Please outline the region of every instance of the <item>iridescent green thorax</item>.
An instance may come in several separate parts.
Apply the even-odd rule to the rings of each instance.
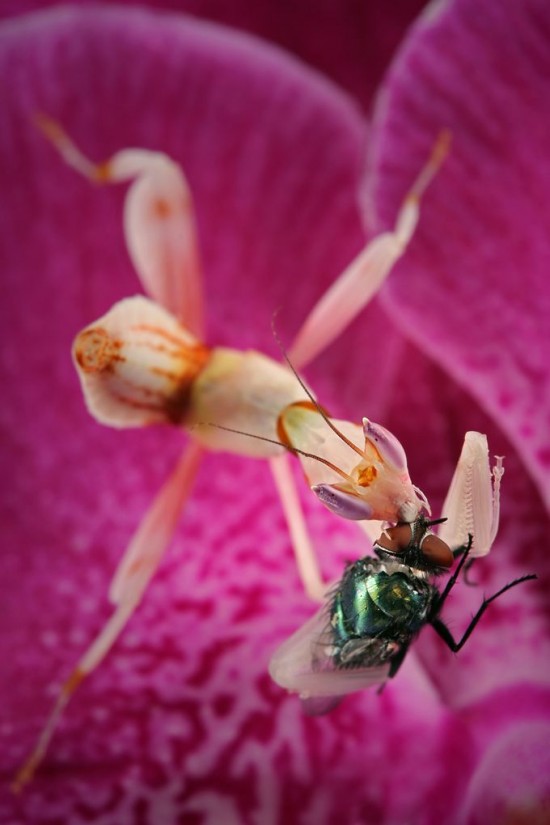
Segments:
[[[437,589],[426,580],[415,575],[412,569],[398,563],[365,558],[349,566],[334,594],[330,609],[330,620],[332,628],[336,664],[345,667],[359,667],[376,665],[388,660],[403,646],[407,644],[426,621],[430,606]]]

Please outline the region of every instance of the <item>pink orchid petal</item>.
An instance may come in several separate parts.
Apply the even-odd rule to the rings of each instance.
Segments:
[[[550,819],[550,750],[548,746],[550,739],[550,722],[547,716],[513,726],[494,741],[485,753],[470,784],[460,819],[461,825],[484,825],[488,823],[531,823],[535,825],[543,825]]]
[[[4,508],[3,594],[0,747],[3,778],[9,780],[44,720],[54,692],[108,612],[106,590],[117,559],[180,449],[180,435],[163,429],[120,434],[97,426],[87,417],[69,359],[70,341],[76,330],[137,289],[120,231],[122,194],[92,189],[63,166],[28,121],[38,108],[58,117],[87,151],[98,159],[130,143],[164,150],[184,163],[197,199],[214,339],[276,351],[270,332],[271,311],[281,304],[280,325],[286,340],[314,299],[360,246],[361,234],[354,210],[354,192],[364,129],[347,100],[282,57],[213,28],[148,15],[94,12],[57,12],[5,27],[0,37],[0,62],[12,85],[5,95],[5,127],[0,142],[3,193],[10,205],[0,213],[6,343],[3,365],[10,403],[0,407],[8,442],[3,445],[9,482]],[[468,776],[477,758],[470,727],[442,705],[441,698],[459,705],[446,681],[448,666],[420,647],[424,668],[412,652],[397,679],[379,697],[368,692],[351,698],[326,719],[303,719],[298,702],[271,683],[266,672],[270,652],[312,612],[300,593],[288,539],[266,465],[230,457],[208,456],[171,553],[116,651],[74,699],[43,771],[22,799],[0,798],[0,820],[12,823],[216,821],[239,822],[368,821],[438,825],[461,804],[465,780],[455,770],[456,755]],[[387,317],[375,308],[362,316],[310,373],[331,402],[383,421],[406,445],[412,477],[441,499],[452,472],[450,449],[459,446],[476,408],[391,327]],[[539,539],[541,508],[517,458],[514,463],[513,517],[527,534],[504,533],[505,569],[494,552],[487,561],[491,575],[504,575],[549,555]],[[362,552],[354,527],[329,516],[304,492],[304,505],[328,575],[338,575],[345,559]],[[511,625],[507,611],[491,671],[498,673]],[[542,587],[527,632],[529,650],[544,602]],[[470,687],[483,658],[472,659],[464,678]],[[441,438],[420,438],[428,418]],[[424,667],[443,679],[436,692]],[[350,351],[360,353],[350,373]]]
[[[535,0],[526,3],[460,0],[432,9],[412,33],[385,83],[375,131],[375,203],[381,225],[390,227],[404,187],[442,128],[451,129],[454,145],[447,163],[428,193],[418,234],[407,259],[390,279],[385,299],[404,330],[457,380],[500,425],[522,457],[546,501],[550,502],[550,454],[547,443],[550,389],[548,319],[550,307],[547,271],[550,255],[547,227],[548,129],[537,102],[550,95],[549,6]]]
[[[462,773],[464,784],[460,814],[455,816],[456,825],[477,825],[482,823],[529,822],[535,825],[547,821],[541,816],[549,802],[548,735],[550,712],[550,689],[519,682],[508,687],[500,687],[460,713],[459,717],[463,725],[470,731],[471,741],[470,760],[473,756],[473,766],[461,764],[455,759],[455,769]]]
[[[146,0],[140,5],[192,14],[197,17],[224,24],[260,37],[280,46],[310,65],[322,71],[351,93],[368,108],[384,71],[407,28],[426,4],[426,0],[393,0],[390,15],[385,0],[371,0],[367,3],[358,3],[354,0],[316,0],[314,16],[310,5],[301,3],[284,3],[274,4],[272,0],[233,0],[229,3],[224,0]],[[0,12],[2,16],[17,15],[57,4],[55,0],[4,0]],[[97,0],[72,0],[75,6],[98,5]],[[134,0],[121,0],[117,5],[132,6]]]

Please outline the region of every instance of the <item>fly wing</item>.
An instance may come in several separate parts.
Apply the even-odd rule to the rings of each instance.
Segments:
[[[388,677],[390,666],[388,662],[379,665],[346,667],[337,664],[335,655],[337,651],[334,643],[327,605],[325,605],[277,649],[270,662],[269,671],[275,682],[290,692],[298,693],[302,699],[309,700],[323,697],[331,700],[385,681]],[[323,710],[315,712],[326,712],[329,708],[325,702]],[[363,644],[368,644],[370,640],[366,639]]]

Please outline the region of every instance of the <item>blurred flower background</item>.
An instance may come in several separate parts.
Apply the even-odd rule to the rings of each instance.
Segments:
[[[420,2],[196,2],[150,6],[4,4],[0,48],[3,104],[0,138],[3,404],[0,409],[3,453],[0,752],[1,756],[0,821],[7,823],[368,823],[409,824],[550,822],[550,728],[548,503],[549,285],[550,8],[543,0],[465,0],[429,6],[412,27]],[[303,718],[298,701],[271,684],[266,669],[270,654],[312,611],[298,583],[290,545],[268,469],[262,462],[217,455],[207,457],[168,557],[115,651],[74,698],[35,783],[18,799],[9,794],[8,784],[43,723],[56,690],[108,613],[107,589],[110,576],[138,521],[172,465],[186,436],[170,429],[118,432],[97,426],[85,412],[69,352],[74,333],[139,287],[124,248],[120,219],[124,190],[93,188],[65,166],[32,124],[38,110],[58,119],[87,154],[99,160],[128,145],[162,149],[183,165],[195,194],[209,308],[209,341],[278,353],[269,324],[276,308],[280,335],[288,342],[308,309],[363,244],[366,236],[392,225],[396,209],[442,127],[453,131],[453,152],[425,198],[419,232],[379,297],[306,373],[323,403],[337,415],[357,420],[366,414],[390,427],[407,447],[412,479],[424,489],[438,513],[467,428],[487,432],[492,452],[506,455],[501,530],[491,555],[473,568],[478,588],[458,588],[445,612],[457,636],[482,597],[521,573],[537,572],[538,581],[513,590],[491,608],[465,649],[455,658],[428,628],[396,679],[380,696],[367,692],[351,697],[328,717]],[[303,502],[327,579],[339,575],[344,561],[366,552],[360,532],[325,512],[304,489]]]

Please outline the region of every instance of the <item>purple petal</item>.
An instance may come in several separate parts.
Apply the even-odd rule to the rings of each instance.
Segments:
[[[446,164],[426,196],[418,235],[406,260],[388,281],[387,304],[400,326],[479,401],[500,425],[515,446],[548,502],[550,487],[550,454],[547,443],[550,378],[548,329],[550,244],[546,227],[550,220],[547,191],[550,169],[547,122],[543,108],[535,103],[550,96],[550,8],[543,2],[459,0],[431,11],[413,32],[385,83],[375,136],[375,204],[383,225],[391,225],[406,184],[412,180],[440,129],[450,128],[454,145]]]

